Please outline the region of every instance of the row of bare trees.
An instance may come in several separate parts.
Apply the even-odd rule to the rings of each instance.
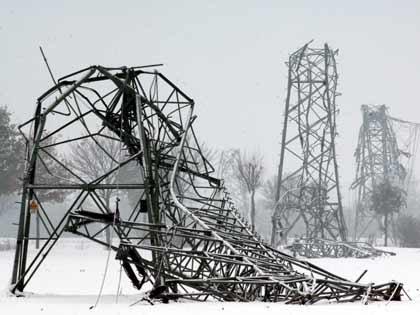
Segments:
[[[219,172],[222,178],[225,180],[227,188],[230,190],[234,200],[245,216],[249,218],[251,224],[255,229],[256,225],[256,216],[257,212],[256,199],[257,194],[264,184],[264,172],[263,159],[262,155],[257,152],[250,153],[246,151],[238,149],[232,149],[221,152],[218,167],[223,170]]]
[[[241,213],[250,223],[253,228],[257,229],[260,233],[269,237],[271,230],[271,218],[276,202],[276,175],[267,176],[263,161],[263,155],[256,151],[251,152],[239,149],[233,149],[218,151],[202,142],[201,146],[202,154],[215,165],[218,172],[218,177],[223,178],[232,197]],[[118,142],[110,140],[105,137],[99,140],[101,145],[112,154],[115,163],[109,163],[104,152],[93,145],[81,144],[74,146],[71,154],[72,162],[76,169],[93,179],[115,167],[120,148]],[[398,222],[398,226],[401,242],[405,244],[416,239],[414,231],[416,224],[420,224],[414,216],[409,219],[402,218]],[[380,202],[376,203],[380,205],[382,210],[393,206],[390,198],[396,202],[401,199],[390,192],[383,196],[375,196]],[[109,207],[113,191],[109,190],[100,195],[104,202]],[[112,176],[107,179],[109,184],[115,183],[117,176]],[[420,207],[419,202],[413,207]]]
[[[216,150],[205,143],[201,143],[200,147],[203,155],[218,169],[218,177],[223,178],[238,208],[254,228],[257,224],[258,208],[261,200],[274,200],[274,181],[264,181],[264,175],[263,156],[257,152],[249,152],[237,148],[220,151]],[[64,169],[57,164],[52,157],[56,157],[88,182],[93,181],[114,169],[121,159],[121,145],[111,133],[103,132],[95,137],[87,137],[83,140],[72,143],[66,150],[65,154],[59,153],[54,145],[48,145],[44,152],[39,153],[43,161],[37,164],[37,178],[41,181],[49,181],[53,180],[59,182],[68,175]],[[18,199],[18,197],[9,197],[20,191],[25,164],[25,143],[19,133],[16,125],[12,123],[10,111],[4,105],[0,110],[0,196],[4,201]],[[68,192],[60,190],[47,190],[37,192],[41,202],[63,202]],[[113,208],[112,199],[115,195],[115,190],[106,189],[97,191],[107,209]],[[107,184],[115,184],[119,172],[115,172],[105,177],[102,183]],[[131,176],[129,167],[123,170],[125,176]],[[49,141],[54,144],[54,138],[50,137]],[[269,217],[266,222],[270,222]]]
[[[264,176],[263,156],[257,152],[248,152],[244,150],[237,149],[233,149],[222,151],[218,151],[204,143],[200,143],[202,153],[211,163],[216,165],[220,177],[224,179],[234,199],[243,215],[249,220],[252,227],[256,228],[257,204],[257,195],[262,196],[265,201],[270,201],[270,204],[274,204],[275,191],[274,180],[264,181]],[[96,143],[86,140],[72,146],[71,154],[68,156],[69,162],[79,173],[92,180],[113,169],[120,159],[121,151],[120,144],[111,137],[101,137]],[[111,199],[115,192],[111,190],[104,190],[100,196],[108,208],[110,207]],[[117,179],[117,172],[112,176],[107,177],[106,184],[114,184]],[[267,222],[272,222],[268,217]],[[125,168],[124,173],[128,172]]]
[[[217,176],[223,179],[238,209],[254,228],[269,237],[270,231],[271,216],[276,202],[276,176],[270,176],[264,166],[262,154],[256,151],[250,152],[239,148],[218,151],[204,143],[200,143],[202,153],[218,170]],[[59,158],[87,181],[92,181],[109,172],[116,167],[121,160],[122,150],[121,143],[111,134],[104,132],[102,134],[70,145],[70,150]],[[3,106],[0,110],[0,195],[2,205],[9,205],[14,200],[10,196],[20,189],[24,166],[25,144],[11,120],[11,115],[7,108]],[[38,178],[48,177],[50,173],[56,174],[57,179],[67,176],[54,162],[51,156],[60,156],[51,145],[45,152],[41,154],[42,162],[37,165]],[[384,193],[376,195],[378,210],[383,211],[393,205],[390,200],[397,202],[401,199],[400,195],[392,194],[389,190],[383,189]],[[46,190],[38,193],[42,202],[62,202],[66,197],[66,192],[60,191]],[[407,239],[413,239],[417,237],[405,236],[409,231],[416,231],[413,216],[404,221],[398,222],[401,232],[404,236],[404,243],[408,243]],[[107,209],[112,209],[112,199],[115,195],[115,190],[106,189],[97,191]],[[115,184],[118,178],[119,172],[113,172],[103,180],[103,184]],[[127,167],[122,170],[125,177],[139,176]],[[409,208],[420,208],[420,201],[415,200]],[[0,216],[2,211],[8,207],[0,207]],[[15,158],[19,155],[23,158]],[[51,143],[55,140],[51,138]]]

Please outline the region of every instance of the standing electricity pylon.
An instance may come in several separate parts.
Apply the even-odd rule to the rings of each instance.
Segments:
[[[384,229],[390,222],[393,226],[394,213],[400,209],[394,209],[391,213],[374,211],[375,206],[374,195],[385,183],[391,187],[395,187],[400,190],[404,190],[404,182],[406,178],[407,171],[400,161],[402,151],[398,147],[397,139],[390,118],[387,113],[387,109],[385,105],[362,105],[361,108],[363,118],[363,122],[360,130],[358,144],[355,154],[357,167],[356,172],[356,178],[351,187],[353,189],[357,189],[356,214],[354,230],[354,239],[357,240],[365,234],[374,222],[378,222]]]
[[[335,149],[337,107],[335,101],[336,96],[337,76],[335,57],[338,51],[334,51],[326,44],[321,48],[310,48],[308,43],[290,56],[288,64],[288,86],[284,119],[281,150],[276,197],[277,201],[273,217],[272,237],[271,241],[272,245],[276,245],[280,239],[287,240],[287,234],[302,221],[306,230],[306,237],[313,238],[326,238],[336,240],[346,240],[346,227],[343,214],[339,184],[338,168]]]

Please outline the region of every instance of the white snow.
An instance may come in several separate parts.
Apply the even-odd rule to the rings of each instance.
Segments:
[[[87,240],[79,239],[63,239],[53,250],[26,289],[26,297],[11,296],[7,290],[10,278],[14,254],[14,250],[0,251],[0,286],[3,290],[0,295],[0,314],[23,314],[27,315],[38,314],[52,315],[61,314],[166,314],[174,315],[183,314],[238,314],[242,315],[285,314],[323,314],[348,315],[352,314],[375,315],[393,314],[408,315],[420,315],[420,249],[391,248],[398,256],[369,259],[312,259],[311,262],[354,281],[367,268],[368,272],[360,281],[366,283],[370,282],[381,283],[394,280],[404,283],[404,288],[413,300],[409,301],[406,296],[402,302],[374,302],[364,306],[360,302],[343,304],[329,303],[310,305],[286,305],[282,303],[193,302],[186,301],[152,305],[144,302],[129,306],[139,300],[139,294],[132,286],[123,272],[121,281],[122,292],[116,304],[116,294],[120,268],[112,253],[101,300],[96,309],[89,309],[95,304],[104,272],[107,255],[107,250]]]

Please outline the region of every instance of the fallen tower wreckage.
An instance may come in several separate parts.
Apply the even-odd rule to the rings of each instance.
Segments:
[[[413,193],[412,186],[413,172],[419,140],[420,128],[419,124],[395,118],[390,116],[388,109],[385,105],[361,105],[362,119],[358,143],[355,153],[356,161],[356,177],[351,187],[356,193],[356,212],[354,234],[355,240],[368,236],[372,227],[377,226],[379,230],[384,231],[386,242],[389,236],[395,242],[397,235],[396,227],[399,215],[406,204],[407,196]],[[394,192],[394,200],[400,195],[398,204],[393,203],[393,207],[385,211],[381,208],[378,213],[375,197],[384,187],[391,188],[391,192]],[[395,196],[395,191],[399,192]],[[386,194],[390,195],[390,191]]]
[[[348,280],[309,263],[287,255],[268,245],[241,220],[220,180],[212,176],[213,168],[203,155],[193,129],[195,102],[158,71],[148,71],[148,67],[116,68],[93,66],[61,78],[58,83],[39,98],[35,116],[20,128],[27,137],[27,163],[23,186],[21,209],[11,290],[16,293],[22,292],[65,231],[80,235],[111,248],[135,287],[140,290],[146,282],[153,285],[148,298],[166,300],[181,298],[204,300],[210,298],[226,301],[262,301],[310,304],[324,300],[343,302],[349,301],[400,300],[404,286],[396,281],[377,285],[359,283],[361,276],[355,281]],[[91,146],[104,153],[100,165],[109,165],[102,173],[86,176],[89,162],[84,169],[73,165],[67,153],[77,144],[84,148]],[[65,190],[72,199],[71,205],[63,214],[57,223],[49,218],[49,205],[41,200],[46,193],[57,193]],[[36,214],[45,236],[43,244],[33,257],[28,260],[28,245],[31,238],[31,212]],[[117,202],[115,208],[102,200],[100,193],[111,190],[121,196],[136,196],[136,201],[129,210],[126,202]],[[112,234],[120,239],[119,245],[104,241],[102,235],[105,229],[112,229]]]

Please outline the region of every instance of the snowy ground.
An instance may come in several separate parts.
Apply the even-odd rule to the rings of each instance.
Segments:
[[[11,272],[14,250],[0,251],[0,314],[105,314],[183,314],[187,312],[193,314],[263,314],[333,314],[337,315],[358,314],[369,315],[398,314],[403,315],[420,314],[420,249],[406,249],[392,248],[398,256],[369,259],[312,259],[311,261],[330,271],[354,280],[367,268],[368,272],[360,282],[373,282],[377,283],[395,280],[402,282],[406,290],[414,301],[410,301],[406,298],[401,302],[378,302],[363,306],[359,303],[335,304],[318,304],[309,306],[289,305],[278,303],[270,303],[196,302],[176,302],[152,306],[142,302],[133,306],[129,306],[138,300],[138,292],[132,288],[125,275],[122,275],[122,292],[117,305],[116,294],[120,269],[112,254],[101,300],[96,309],[89,309],[96,301],[104,271],[108,252],[102,248],[86,240],[65,239],[53,251],[26,289],[27,292],[34,292],[23,298],[12,297],[6,292]]]

